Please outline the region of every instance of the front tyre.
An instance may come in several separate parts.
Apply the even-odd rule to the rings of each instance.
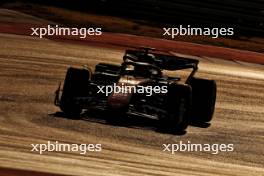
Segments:
[[[67,115],[69,115],[74,118],[79,118],[80,114],[82,110],[81,106],[77,100],[76,101],[76,97],[81,97],[86,95],[88,91],[87,89],[88,87],[89,80],[90,74],[88,70],[84,69],[72,68],[72,67],[68,69],[64,83],[63,91],[61,96],[60,105],[60,109]]]

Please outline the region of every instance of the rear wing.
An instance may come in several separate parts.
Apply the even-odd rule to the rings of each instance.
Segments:
[[[144,50],[126,50],[125,54],[123,58],[124,61],[130,60],[136,62],[145,62],[153,65],[161,69],[162,70],[166,70],[173,71],[187,69],[191,67],[192,71],[188,78],[186,82],[190,82],[189,81],[194,75],[198,69],[199,60],[181,57],[164,54],[157,53],[153,52],[149,52],[149,51],[154,49],[144,48],[142,49]]]
[[[158,67],[163,70],[179,70],[183,69],[192,68],[197,70],[198,68],[199,60],[181,57],[163,54],[146,51],[138,50],[126,50],[124,57],[124,60],[127,59],[127,58],[132,60],[133,61],[144,62],[152,64]]]

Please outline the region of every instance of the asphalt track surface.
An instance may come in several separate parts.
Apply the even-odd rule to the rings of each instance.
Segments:
[[[228,61],[206,57],[199,58],[201,62],[197,77],[216,79],[218,87],[216,109],[213,121],[208,128],[202,128],[190,126],[185,135],[174,135],[157,132],[151,125],[134,124],[129,126],[114,126],[106,122],[107,114],[101,114],[99,118],[83,117],[83,120],[74,120],[61,117],[58,108],[53,105],[54,92],[59,82],[64,80],[65,72],[69,65],[78,67],[85,65],[92,67],[99,62],[120,63],[124,49],[111,48],[60,42],[47,39],[39,39],[28,36],[8,34],[0,34],[0,146],[0,175],[36,175],[35,170],[40,176],[44,173],[78,175],[210,175],[264,175],[263,163],[264,143],[264,65]],[[31,144],[46,143],[48,141],[58,141],[62,143],[92,144],[97,143],[102,143],[102,152],[90,152],[85,155],[81,155],[77,152],[47,152],[41,155],[31,151]],[[206,152],[177,152],[173,155],[168,152],[163,152],[163,143],[179,143],[179,141],[206,144],[234,144],[234,152],[221,152],[216,155]]]

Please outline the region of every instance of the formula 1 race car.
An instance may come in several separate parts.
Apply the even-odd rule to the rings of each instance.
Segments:
[[[105,63],[98,63],[93,72],[88,68],[68,68],[64,83],[63,90],[60,90],[60,85],[56,92],[55,101],[55,105],[59,106],[64,113],[77,118],[83,110],[95,109],[104,110],[108,112],[116,114],[116,118],[119,114],[134,115],[159,120],[160,127],[175,131],[184,131],[190,123],[206,123],[211,121],[214,113],[216,97],[216,82],[213,80],[204,79],[193,77],[198,69],[199,60],[173,56],[154,51],[150,48],[140,48],[138,49],[131,49],[126,51],[123,57],[123,61],[121,65],[116,65]],[[165,74],[164,71],[174,71],[188,68],[192,70],[186,81],[182,82],[180,77],[174,76],[172,77]]]

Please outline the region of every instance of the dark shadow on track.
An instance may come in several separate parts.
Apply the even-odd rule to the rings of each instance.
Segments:
[[[207,123],[197,122],[191,122],[190,125],[196,127],[203,128],[207,128],[211,126],[211,123]]]
[[[140,129],[144,129],[156,131],[156,132],[165,134],[182,135],[186,134],[186,131],[176,131],[166,128],[161,128],[158,120],[154,119],[145,118],[137,116],[132,115],[118,114],[112,114],[106,111],[94,110],[92,111],[87,111],[83,112],[80,116],[72,115],[68,115],[62,112],[57,112],[49,115],[54,117],[70,119],[75,120],[82,120],[97,123],[106,124],[114,126],[124,127],[131,128]]]

